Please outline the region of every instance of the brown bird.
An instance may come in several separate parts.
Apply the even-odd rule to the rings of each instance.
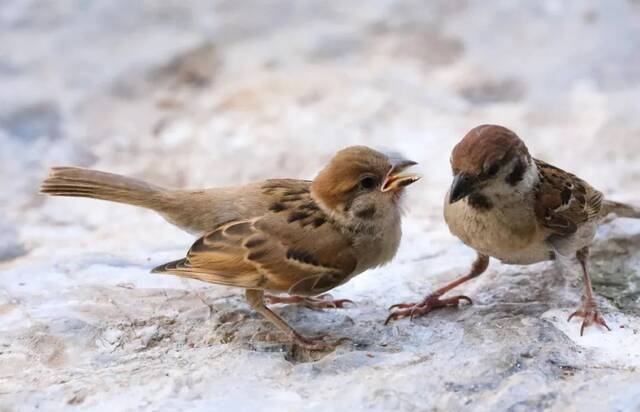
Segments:
[[[487,269],[490,256],[508,264],[526,265],[544,261],[576,256],[582,268],[585,291],[581,307],[568,318],[583,317],[581,335],[585,328],[595,323],[609,328],[598,310],[594,297],[587,267],[590,246],[599,223],[611,212],[621,217],[640,218],[640,210],[628,205],[605,200],[601,193],[579,178],[558,168],[531,157],[525,144],[515,133],[504,127],[492,125],[482,125],[471,130],[453,150],[451,161],[454,178],[453,183],[445,199],[444,216],[451,233],[477,251],[477,258],[468,274],[442,287],[419,303],[401,304],[392,306],[398,309],[391,313],[386,322],[409,316],[421,316],[436,308],[458,305],[460,301],[472,302],[468,296],[440,297],[453,288],[480,275]]]
[[[313,307],[342,307],[347,300],[332,301],[322,294],[344,283],[361,272],[384,264],[392,259],[399,245],[401,236],[401,218],[400,201],[405,187],[418,180],[419,176],[401,172],[417,163],[401,158],[393,158],[363,146],[356,146],[339,151],[313,181],[286,179],[268,180],[239,187],[198,190],[169,190],[127,177],[97,171],[68,167],[54,168],[42,187],[40,192],[56,196],[88,197],[141,206],[156,211],[171,223],[200,237],[193,245],[185,258],[156,267],[153,273],[167,273],[214,283],[245,288],[248,303],[285,333],[293,342],[310,349],[325,349],[333,346],[321,341],[304,338],[265,305],[265,298],[270,303],[301,303]],[[265,291],[290,294],[286,297],[265,295]]]

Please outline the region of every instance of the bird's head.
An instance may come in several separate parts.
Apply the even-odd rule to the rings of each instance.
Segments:
[[[386,155],[365,146],[353,146],[339,151],[325,168],[317,175],[312,184],[312,192],[315,198],[325,206],[332,214],[342,215],[342,217],[366,220],[372,220],[379,216],[384,215],[391,208],[398,208],[399,200],[406,187],[420,179],[420,175],[403,172],[417,163],[398,156]]]
[[[454,177],[449,193],[448,203],[454,203],[470,195],[481,192],[492,194],[508,193],[518,186],[529,176],[531,168],[535,167],[526,145],[515,133],[505,127],[494,125],[481,125],[470,130],[461,141],[454,147],[451,158],[451,164]]]

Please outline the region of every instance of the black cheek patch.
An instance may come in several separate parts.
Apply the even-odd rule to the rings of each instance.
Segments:
[[[478,193],[473,193],[468,198],[468,204],[473,208],[480,211],[488,211],[492,209],[493,205],[490,199],[486,196],[482,194]]]
[[[567,205],[570,201],[572,197],[572,192],[569,187],[565,187],[561,193],[561,201],[563,205]]]
[[[519,182],[523,180],[527,165],[522,159],[519,159],[515,165],[513,171],[507,176],[505,180],[509,185],[514,186],[518,184]]]

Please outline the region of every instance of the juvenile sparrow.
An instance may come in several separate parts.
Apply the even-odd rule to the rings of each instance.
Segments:
[[[382,265],[392,259],[399,245],[401,234],[400,200],[405,187],[418,180],[419,176],[401,172],[417,163],[405,159],[392,158],[362,145],[339,151],[313,181],[286,179],[268,180],[239,187],[196,190],[170,190],[127,177],[97,171],[68,167],[54,168],[40,190],[49,195],[87,197],[131,204],[155,210],[171,223],[201,237],[191,246],[186,258],[170,262],[153,269],[153,273],[165,273],[246,289],[246,299],[251,306],[279,328],[295,343],[308,349],[324,349],[332,346],[321,341],[304,338],[265,305],[265,299],[270,303],[302,303],[314,307],[342,307],[346,300],[328,301],[321,295],[368,269]],[[265,295],[264,291],[284,293],[292,296],[284,297]]]
[[[544,261],[576,256],[582,268],[585,291],[581,307],[568,318],[583,317],[581,336],[585,328],[595,323],[610,329],[599,312],[593,294],[587,267],[589,248],[598,225],[608,214],[614,213],[620,217],[640,218],[640,211],[631,206],[606,200],[601,193],[579,178],[558,168],[531,157],[525,144],[515,133],[504,127],[493,125],[482,125],[471,130],[453,150],[451,162],[454,177],[452,185],[445,198],[444,213],[445,220],[452,234],[477,251],[477,258],[468,274],[444,286],[425,298],[421,303],[393,305],[398,309],[391,313],[386,321],[423,315],[434,309],[447,306],[457,306],[460,301],[472,302],[468,296],[440,297],[455,287],[482,274],[488,267],[490,256],[508,264],[526,265]]]

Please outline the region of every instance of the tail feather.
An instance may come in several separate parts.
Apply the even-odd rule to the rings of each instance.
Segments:
[[[263,276],[256,271],[244,273],[227,273],[195,267],[192,267],[187,259],[184,258],[163,264],[151,270],[151,273],[160,274],[169,274],[181,277],[194,279],[210,283],[219,284],[229,286],[246,288],[250,289],[261,288],[265,280]]]
[[[618,217],[640,219],[640,208],[628,204],[606,200],[603,203],[602,213],[603,217],[605,217],[610,214],[614,214]]]
[[[74,167],[56,167],[51,170],[50,175],[42,184],[40,192],[54,196],[86,197],[153,208],[154,199],[164,194],[164,189],[136,179],[110,173]]]
[[[181,259],[169,262],[156,267],[151,270],[151,273],[169,273],[186,269],[188,266],[187,259]]]

